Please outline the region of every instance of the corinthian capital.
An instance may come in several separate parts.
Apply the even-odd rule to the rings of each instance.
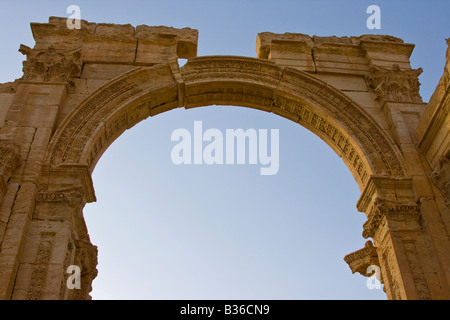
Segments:
[[[401,70],[398,64],[393,64],[391,69],[382,68],[374,65],[371,70],[370,75],[366,77],[366,80],[369,88],[373,89],[377,95],[377,98],[385,101],[398,102],[423,102],[419,92],[420,84],[418,77],[424,71],[420,68],[415,70]]]
[[[81,71],[80,51],[64,53],[56,51],[54,47],[52,46],[45,50],[40,51],[32,49],[22,44],[19,50],[22,54],[27,55],[27,60],[23,64],[23,69],[24,73],[23,80],[28,81],[59,82],[70,82],[72,78],[79,76]]]

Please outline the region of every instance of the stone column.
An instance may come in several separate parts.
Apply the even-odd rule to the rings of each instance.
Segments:
[[[433,238],[430,234],[430,230],[423,221],[428,209],[419,201],[415,201],[412,179],[400,179],[380,177],[372,177],[358,204],[358,209],[366,213],[368,220],[364,225],[363,238],[372,238],[376,251],[376,257],[371,259],[372,263],[378,259],[385,291],[389,299],[398,300],[415,300],[448,299],[449,293],[445,270],[441,267],[445,262],[439,252],[433,244]],[[359,272],[367,276],[363,271],[369,265],[361,263],[361,255],[356,252],[345,258],[353,272]],[[367,260],[367,253],[363,258]],[[374,251],[370,251],[373,257]]]
[[[445,158],[441,165],[432,175],[430,163],[419,147],[419,139],[416,133],[421,118],[426,111],[428,105],[423,102],[419,92],[420,83],[418,77],[422,73],[422,69],[412,70],[408,59],[412,50],[412,45],[397,43],[386,43],[377,47],[368,42],[362,42],[371,68],[366,78],[368,87],[374,92],[389,126],[389,132],[404,157],[409,179],[402,179],[373,177],[362,196],[358,206],[359,210],[367,213],[368,221],[364,227],[364,238],[372,237],[377,248],[378,256],[384,276],[385,289],[389,298],[396,299],[450,299],[450,245],[448,229],[449,211],[439,202],[447,196],[440,191],[445,190]],[[383,47],[389,53],[380,58]],[[436,188],[433,183],[441,188]]]
[[[28,81],[23,80],[18,83],[17,91],[0,132],[0,139],[8,155],[4,162],[0,182],[3,186],[3,195],[0,200],[0,299],[10,299],[13,291],[13,286],[19,264],[19,257],[23,249],[30,221],[33,215],[41,168],[47,146],[54,128],[61,103],[68,86],[64,83],[55,83],[41,82],[37,79]],[[18,145],[20,149],[13,146]]]
[[[36,218],[35,213],[36,202],[39,190],[43,163],[47,146],[56,127],[61,106],[67,94],[69,84],[73,76],[78,76],[81,70],[81,64],[76,53],[59,53],[51,46],[45,49],[31,49],[25,46],[21,46],[20,51],[27,56],[24,66],[24,77],[16,83],[15,94],[3,125],[0,130],[1,152],[6,155],[6,160],[2,165],[0,177],[1,192],[0,196],[0,299],[10,299],[22,294],[15,289],[20,281],[19,275],[23,257],[27,255],[28,245],[35,238],[35,248],[39,253],[35,258],[35,273],[39,279],[43,271],[43,264],[51,260],[47,255],[60,236],[51,230],[50,225],[59,222],[52,221],[48,228],[44,228],[37,234],[33,234],[37,221],[33,223]]]
[[[89,295],[92,289],[91,284],[97,273],[97,248],[91,244],[82,213],[83,208],[87,201],[92,201],[93,194],[92,183],[86,167],[82,166],[64,166],[49,170],[44,170],[40,186],[36,196],[34,213],[30,222],[24,246],[19,258],[19,266],[12,295],[12,300],[45,300],[74,299],[81,300],[92,299]],[[81,287],[67,287],[68,277],[74,274],[68,270],[69,266],[75,266],[79,269],[81,278]]]

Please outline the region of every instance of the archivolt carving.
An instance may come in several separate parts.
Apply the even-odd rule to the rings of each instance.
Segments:
[[[89,294],[92,290],[92,282],[96,277],[98,273],[97,267],[98,263],[98,248],[90,243],[90,241],[86,240],[75,240],[76,246],[75,261],[75,265],[79,266],[81,270],[81,289],[73,291],[73,299],[80,300],[91,300],[92,298]]]
[[[355,178],[357,178],[365,185],[368,179],[370,170],[364,162],[358,148],[354,145],[352,140],[347,136],[338,128],[327,119],[319,115],[305,105],[284,97],[277,96],[273,104],[274,109],[278,108],[288,113],[296,115],[295,121],[296,121],[306,127],[312,127],[322,133],[321,138],[326,139],[326,142],[333,146],[336,151],[339,151],[351,170],[355,173]]]
[[[405,173],[402,162],[400,161],[401,157],[393,142],[387,137],[373,120],[352,100],[324,82],[316,79],[304,72],[293,69],[286,69],[283,75],[283,79],[287,79],[279,84],[278,90],[285,90],[307,99],[315,106],[320,106],[327,111],[336,122],[340,123],[345,128],[349,135],[360,141],[359,144],[366,154],[377,153],[377,159],[371,159],[372,170],[381,174],[387,174],[391,176],[404,177]]]
[[[423,267],[419,257],[419,255],[415,241],[403,241],[403,245],[405,249],[406,256],[410,267],[416,288],[417,293],[420,300],[431,300],[430,290],[429,289],[426,278],[424,275]]]
[[[36,202],[67,202],[70,207],[75,207],[81,205],[81,200],[84,196],[84,189],[80,186],[76,186],[70,189],[62,190],[46,191],[42,191],[38,193],[36,198]]]
[[[17,80],[14,82],[10,82],[2,84],[0,84],[0,93],[6,93],[15,94],[17,88],[18,82]]]
[[[384,282],[385,286],[384,290],[387,291],[389,290],[390,298],[396,300],[401,300],[401,285],[398,278],[394,274],[394,269],[393,269],[396,265],[397,260],[391,247],[389,247],[383,252],[381,262],[384,267],[382,270],[385,278]],[[385,288],[387,284],[388,288]]]
[[[215,81],[222,79],[227,80],[231,80],[235,79],[240,81],[245,80],[249,82],[261,83],[265,83],[269,85],[275,86],[279,83],[282,73],[282,69],[273,63],[263,60],[249,58],[228,56],[215,56],[217,57],[197,58],[192,59],[180,70],[183,80],[187,82],[208,81],[209,78]]]
[[[82,161],[92,167],[100,155],[120,133],[134,125],[140,119],[152,114],[152,110],[169,110],[180,106],[178,102],[183,101],[186,108],[216,104],[243,106],[251,107],[270,112],[283,109],[290,119],[297,117],[299,123],[304,125],[320,136],[342,153],[345,161],[356,177],[360,186],[364,186],[371,174],[405,177],[401,156],[393,143],[377,124],[354,102],[339,91],[310,75],[298,70],[280,67],[273,63],[261,59],[233,57],[206,57],[191,59],[180,71],[182,78],[175,81],[175,76],[169,64],[137,68],[114,80],[94,93],[77,108],[63,123],[56,133],[51,143],[47,156],[48,163],[53,166],[64,163],[78,163]],[[187,96],[179,97],[180,92]],[[178,90],[181,84],[184,90]],[[332,124],[327,117],[334,120]]]

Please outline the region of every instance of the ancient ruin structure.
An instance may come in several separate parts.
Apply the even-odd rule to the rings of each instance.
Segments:
[[[91,243],[82,213],[85,204],[96,200],[91,177],[91,173],[102,154],[116,138],[142,120],[172,109],[216,105],[244,106],[274,113],[298,123],[319,136],[343,159],[362,192],[356,207],[367,216],[362,237],[368,239],[366,247],[344,257],[352,271],[367,275],[369,265],[380,266],[384,289],[389,299],[450,299],[450,114],[450,62],[445,67],[444,74],[429,103],[424,103],[419,93],[418,71],[411,68],[409,59],[414,46],[392,36],[312,37],[306,35],[262,33],[257,36],[257,58],[226,56],[196,57],[198,32],[191,29],[89,23],[83,20],[81,29],[69,30],[64,18],[50,18],[49,23],[32,23],[31,27],[36,43],[34,48],[23,46],[19,49],[26,57],[21,80],[0,85],[0,299],[88,299],[92,281],[97,275],[97,248]],[[81,289],[69,289],[66,284],[68,276],[67,269],[71,264],[81,268]],[[190,59],[181,69],[177,62],[178,58]]]

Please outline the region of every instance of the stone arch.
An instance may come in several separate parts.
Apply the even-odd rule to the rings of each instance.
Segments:
[[[376,122],[355,102],[337,89],[307,73],[289,67],[284,68],[266,60],[250,58],[225,56],[191,58],[185,66],[179,69],[176,61],[151,67],[139,67],[113,80],[99,89],[82,102],[60,126],[50,144],[45,161],[50,167],[62,165],[87,165],[91,173],[104,150],[123,132],[148,117],[179,107],[191,108],[212,105],[229,105],[253,108],[277,114],[300,124],[319,136],[342,158],[353,175],[361,190],[366,186],[371,176],[406,177],[406,171],[403,160],[394,143]]]

